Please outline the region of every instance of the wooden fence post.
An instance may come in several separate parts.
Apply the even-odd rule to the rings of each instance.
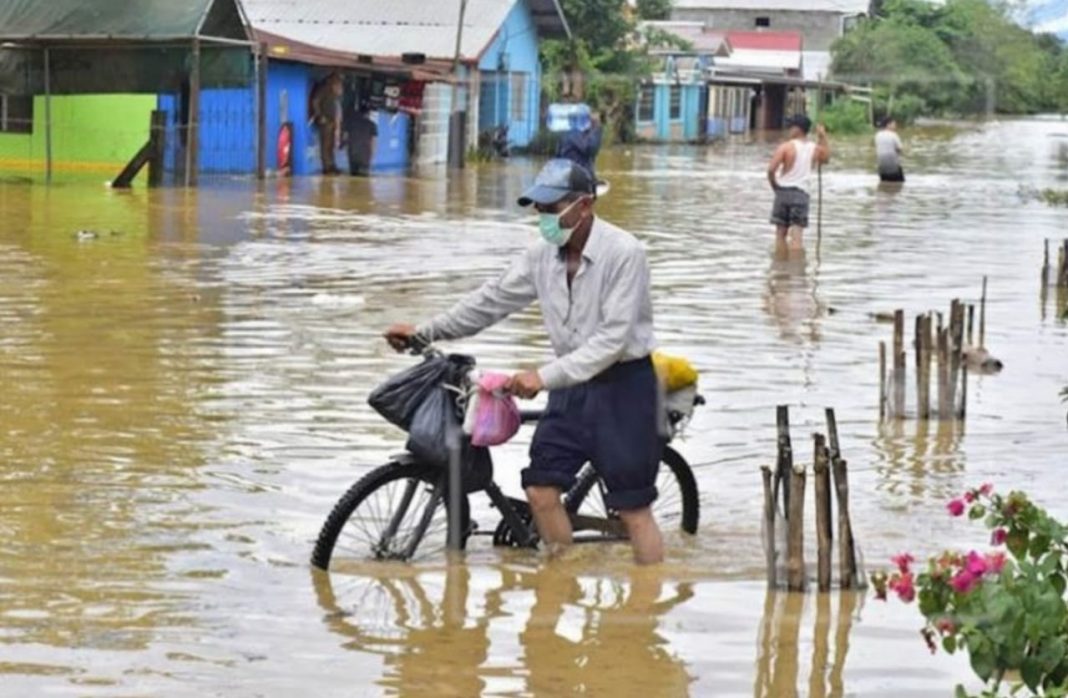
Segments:
[[[770,590],[777,587],[777,570],[776,566],[777,558],[775,531],[775,499],[772,482],[773,474],[771,468],[765,465],[761,468],[764,496],[764,526],[766,534],[765,549],[767,583]]]
[[[904,311],[899,309],[894,312],[893,362],[894,367],[893,374],[894,394],[893,416],[899,419],[905,418],[905,389],[906,357],[904,347]]]
[[[879,411],[880,421],[886,420],[887,415],[887,368],[886,343],[881,341],[879,344]]]
[[[788,590],[793,591],[803,591],[805,586],[804,543],[804,498],[806,475],[804,468],[794,467],[790,474],[791,481],[789,503],[789,514],[787,523],[788,533],[788,552],[787,562]]]
[[[790,482],[790,474],[793,468],[792,448],[789,431],[789,407],[781,404],[777,409],[777,433],[778,461],[776,467],[774,485],[774,493],[777,500],[781,489],[782,497],[782,510],[785,517],[789,518]]]
[[[831,567],[831,551],[833,538],[831,520],[829,452],[825,444],[825,437],[821,434],[814,434],[814,492],[815,496],[818,570],[817,575],[819,592],[825,592],[830,590],[832,572]]]

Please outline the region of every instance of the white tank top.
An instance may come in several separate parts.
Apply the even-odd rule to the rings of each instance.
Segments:
[[[814,142],[795,138],[792,142],[795,152],[795,158],[792,168],[776,177],[778,184],[782,187],[796,188],[807,191],[816,147]]]

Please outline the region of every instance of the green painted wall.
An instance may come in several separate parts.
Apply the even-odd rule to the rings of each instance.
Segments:
[[[117,175],[120,170],[148,139],[150,114],[157,104],[156,95],[107,95],[56,96],[52,98],[53,173],[70,173],[81,172]],[[43,95],[34,99],[33,134],[16,134],[0,133],[0,173],[43,174],[45,157],[45,108]]]

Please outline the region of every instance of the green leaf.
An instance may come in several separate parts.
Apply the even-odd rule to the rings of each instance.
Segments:
[[[1051,542],[1050,536],[1045,535],[1036,535],[1031,539],[1029,549],[1032,556],[1037,558],[1049,550]]]
[[[1029,537],[1026,531],[1019,529],[1014,529],[1009,532],[1006,541],[1007,547],[1014,557],[1021,559],[1025,557],[1028,551]]]
[[[949,654],[954,654],[957,648],[957,643],[955,637],[951,635],[944,637],[942,644],[945,651]]]
[[[1058,594],[1062,596],[1065,594],[1066,586],[1066,582],[1065,578],[1062,574],[1058,573],[1050,576],[1049,581]]]
[[[1032,657],[1028,657],[1024,659],[1021,669],[1021,675],[1026,685],[1032,692],[1036,692],[1042,680],[1043,672],[1041,662],[1036,658]]]
[[[981,680],[985,682],[993,675],[995,668],[994,656],[989,646],[989,642],[983,642],[978,646],[972,648],[971,653],[970,662],[974,672],[978,675]]]
[[[956,687],[954,694],[954,698],[969,698],[967,693],[963,686],[958,684]]]
[[[979,504],[975,504],[969,511],[969,518],[972,520],[977,520],[981,518],[986,515],[986,510],[984,506]]]

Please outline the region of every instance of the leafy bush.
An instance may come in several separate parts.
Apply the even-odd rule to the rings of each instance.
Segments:
[[[933,653],[939,640],[945,652],[968,651],[972,670],[986,685],[984,696],[996,696],[1006,680],[1017,684],[1011,688],[1014,695],[1025,686],[1037,696],[1068,696],[1068,607],[1064,599],[1067,576],[1065,558],[1068,547],[1068,529],[1020,492],[1000,496],[987,484],[947,503],[948,513],[986,523],[995,552],[946,553],[930,558],[924,570],[913,572],[913,556],[905,554],[892,558],[897,568],[892,574],[876,573],[871,576],[878,597],[884,599],[890,590],[907,604],[918,598],[919,610],[926,620],[922,633]],[[958,698],[968,696],[962,686],[955,691]]]
[[[865,104],[847,99],[842,99],[820,110],[818,114],[818,120],[825,125],[829,133],[841,135],[869,133],[872,129],[872,125],[869,120],[868,109]]]

